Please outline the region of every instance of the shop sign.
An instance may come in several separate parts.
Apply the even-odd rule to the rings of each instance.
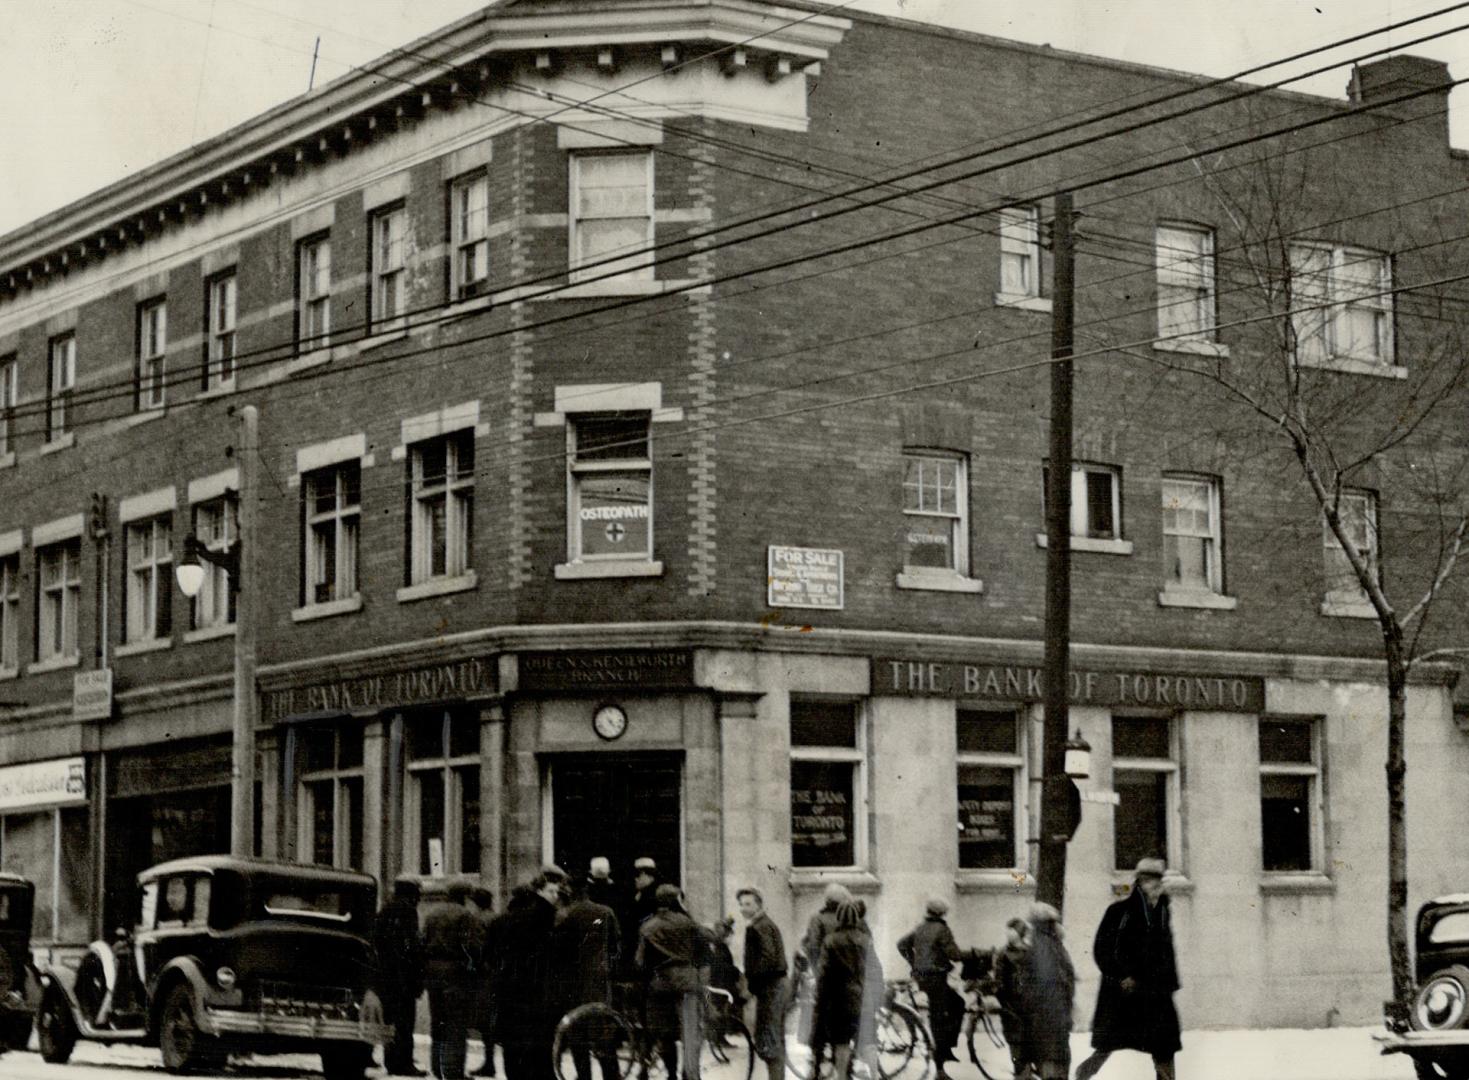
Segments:
[[[262,709],[264,720],[273,722],[296,716],[326,712],[376,712],[384,709],[476,697],[494,693],[497,685],[497,665],[494,658],[486,657],[428,666],[383,674],[363,675],[300,687],[293,687],[265,692]]]
[[[844,552],[836,549],[814,549],[773,545],[768,547],[767,572],[767,605],[774,608],[805,608],[841,610],[844,606]]]
[[[1069,670],[1069,703],[1080,706],[1185,708],[1190,710],[1256,713],[1264,712],[1264,687],[1262,678],[1236,675],[1197,675],[1149,672]],[[1028,666],[873,659],[871,677],[873,694],[979,698],[1000,701],[1038,701],[1044,698],[1044,676],[1042,668]]]
[[[610,688],[659,687],[686,687],[692,685],[693,667],[691,650],[657,650],[527,652],[519,655],[519,684],[521,690],[576,690]]]
[[[849,866],[856,861],[855,829],[852,768],[849,764],[811,761],[794,761],[791,774],[791,817],[792,855],[795,865],[804,867]]]
[[[9,766],[0,768],[0,812],[66,805],[86,802],[85,760],[82,756]]]
[[[74,674],[73,715],[75,720],[105,720],[111,718],[113,681],[111,668],[94,669]]]

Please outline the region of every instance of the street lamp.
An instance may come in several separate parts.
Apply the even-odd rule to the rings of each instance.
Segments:
[[[1086,741],[1078,727],[1072,738],[1065,743],[1064,772],[1073,779],[1084,779],[1089,778],[1091,745]]]

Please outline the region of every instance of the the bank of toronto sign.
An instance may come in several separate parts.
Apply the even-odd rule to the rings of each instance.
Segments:
[[[1068,694],[1071,704],[1113,707],[1140,706],[1257,713],[1264,711],[1264,680],[1253,676],[1072,669],[1068,679]],[[999,701],[1035,701],[1044,698],[1044,672],[1039,666],[873,659],[871,677],[874,695],[915,695],[978,698]]]

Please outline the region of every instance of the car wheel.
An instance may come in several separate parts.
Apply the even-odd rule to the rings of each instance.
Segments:
[[[43,1060],[48,1063],[63,1064],[68,1061],[76,1044],[78,1033],[67,1003],[54,993],[49,993],[44,998],[36,1023],[40,1052]]]
[[[1469,1018],[1469,969],[1461,965],[1452,965],[1434,973],[1419,989],[1415,997],[1410,1017],[1413,1028],[1424,1031],[1447,1031],[1461,1029]]]
[[[170,989],[165,999],[159,1026],[159,1044],[165,1069],[174,1073],[186,1073],[223,1064],[225,1056],[218,1046],[217,1040],[201,1031],[197,1026],[191,993],[187,986],[180,983]]]
[[[361,1080],[367,1068],[372,1062],[372,1047],[368,1044],[352,1042],[335,1045],[321,1049],[322,1070],[326,1080]]]

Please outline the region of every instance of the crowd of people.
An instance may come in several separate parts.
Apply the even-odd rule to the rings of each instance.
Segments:
[[[746,924],[742,964],[731,954],[732,917],[706,927],[692,919],[677,885],[660,881],[652,858],[638,858],[630,891],[617,890],[606,858],[596,858],[581,879],[551,865],[513,891],[503,912],[496,914],[488,890],[457,882],[421,913],[418,883],[400,878],[374,925],[379,997],[394,1034],[383,1059],[390,1076],[422,1076],[412,1058],[418,998],[428,991],[431,1043],[430,1073],[439,1080],[464,1080],[469,1031],[479,1032],[486,1054],[475,1076],[496,1076],[495,1045],[502,1047],[506,1080],[553,1080],[552,1048],[557,1021],[580,1004],[617,1002],[633,1010],[671,1078],[698,1080],[705,987],[716,987],[753,1012],[752,1043],[771,1080],[782,1080],[785,1069],[786,1015],[792,992],[785,939],[753,886],[739,890],[735,898]],[[947,922],[947,904],[932,898],[919,923],[896,944],[927,1004],[938,1080],[946,1080],[967,1007],[953,983],[966,970],[997,1000],[1017,1080],[1065,1080],[1070,1074],[1075,973],[1056,909],[1041,902],[1006,926],[1006,944],[992,951],[962,950]],[[1117,1049],[1150,1054],[1158,1080],[1173,1080],[1180,1025],[1171,999],[1178,986],[1162,860],[1144,859],[1137,866],[1130,895],[1110,906],[1096,932],[1093,954],[1103,977],[1091,1033],[1094,1052],[1077,1069],[1076,1080],[1090,1080]],[[811,980],[810,1006],[800,1014],[798,1034],[818,1063],[830,1052],[835,1077],[846,1078],[854,1056],[877,1078],[877,1018],[888,991],[863,902],[832,883],[791,957],[797,977]],[[597,1056],[603,1080],[620,1078],[614,1045],[602,1051],[578,1047],[572,1055],[577,1078],[592,1080],[591,1058]]]

